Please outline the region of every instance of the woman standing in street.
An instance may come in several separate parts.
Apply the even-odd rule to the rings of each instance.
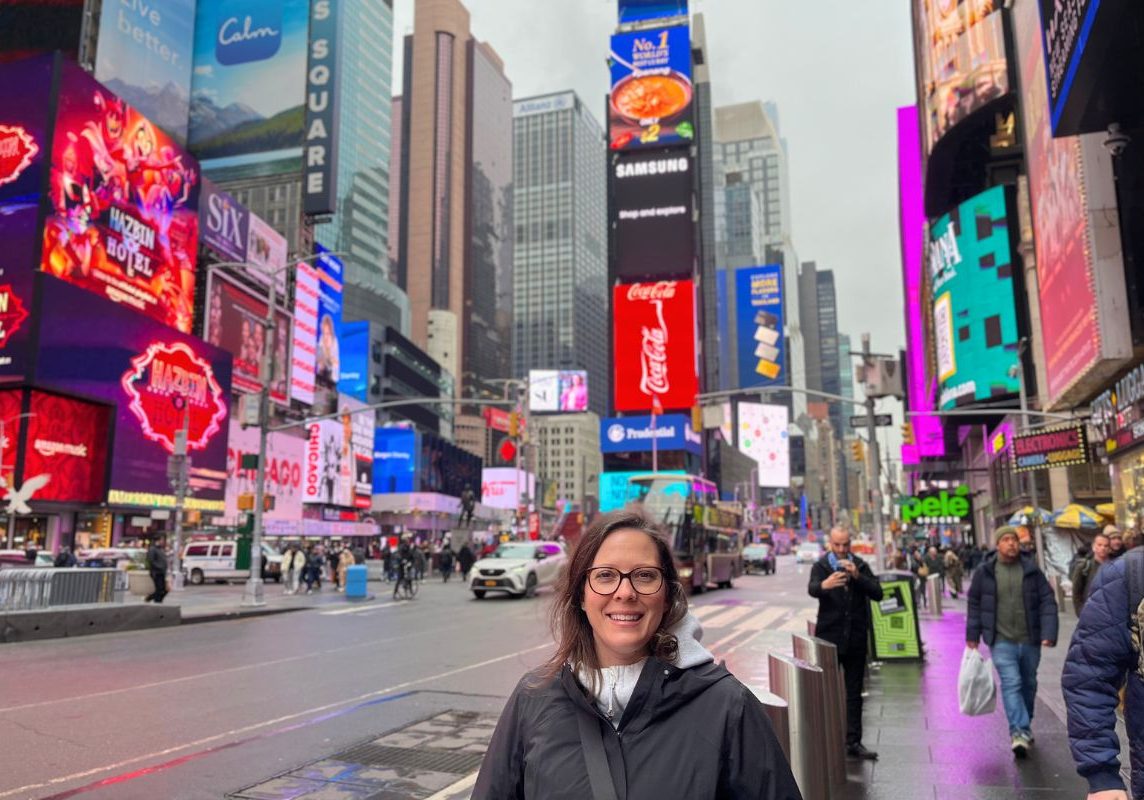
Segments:
[[[794,800],[802,798],[760,702],[699,644],[700,625],[690,613],[665,534],[651,518],[638,511],[622,510],[597,518],[579,544],[558,587],[551,614],[557,650],[546,665],[524,676],[505,706],[475,786],[472,800],[585,800],[687,798],[719,800]]]

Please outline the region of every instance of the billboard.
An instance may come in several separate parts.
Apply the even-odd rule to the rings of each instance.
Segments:
[[[420,435],[418,463],[418,491],[439,493],[459,498],[466,487],[471,487],[475,492],[481,483],[483,459],[468,452],[435,434],[425,432]]]
[[[929,234],[929,262],[936,358],[940,384],[939,405],[941,411],[1018,394],[1019,378],[1010,372],[1019,364],[1017,349],[1019,339],[1006,188],[1000,185],[975,196],[931,224]]]
[[[188,144],[208,169],[252,165],[271,172],[280,161],[299,163],[304,136],[303,132],[310,0],[199,0],[194,33],[194,66]]]
[[[605,513],[622,508],[631,500],[636,499],[636,493],[630,490],[629,479],[632,475],[648,474],[645,472],[630,471],[626,472],[604,472],[599,475],[599,513]],[[658,475],[685,475],[684,470],[659,470]]]
[[[695,404],[698,389],[695,296],[692,280],[616,285],[613,290],[613,333],[615,411],[651,411],[655,397],[664,409],[689,408]]]
[[[363,402],[367,401],[369,374],[370,326],[368,321],[344,322],[339,336],[340,372],[337,386],[339,393],[353,397]]]
[[[373,493],[378,494],[415,492],[417,484],[417,468],[416,457],[418,450],[416,430],[409,428],[377,428],[374,433],[373,468]]]
[[[298,262],[296,273],[293,341],[291,353],[291,385],[290,398],[311,406],[315,400],[315,376],[316,372],[319,290],[318,269],[305,262]]]
[[[301,438],[280,432],[272,432],[268,436],[264,490],[266,495],[274,498],[274,508],[264,512],[264,520],[298,520],[302,518],[303,469],[305,441]],[[224,521],[229,524],[236,524],[239,518],[238,499],[241,494],[255,494],[257,485],[257,469],[242,469],[243,456],[257,456],[259,449],[259,432],[257,428],[243,428],[233,417],[229,424],[229,435],[227,453],[227,474]]]
[[[262,390],[262,365],[266,346],[267,330],[265,326],[268,310],[267,299],[254,296],[250,291],[215,271],[209,278],[204,319],[204,340],[234,355],[232,381],[234,391],[256,394]],[[289,351],[290,319],[286,313],[278,310],[274,335],[274,350],[270,361],[272,372],[270,388],[270,400],[283,405],[288,405],[289,363],[286,355]]]
[[[936,385],[927,371],[926,316],[923,287],[926,249],[926,221],[924,213],[921,133],[917,107],[898,108],[899,219],[903,280],[906,342],[905,373],[908,409],[913,412],[934,411],[936,399]],[[916,414],[908,420],[913,425],[915,445],[902,445],[902,462],[907,465],[918,464],[921,458],[933,458],[945,456],[944,435],[940,417]]]
[[[258,216],[251,212],[249,220],[249,230],[245,260],[262,270],[248,270],[247,274],[268,286],[271,279],[275,282],[277,296],[284,299],[287,294],[287,243],[285,237]]]
[[[48,132],[54,56],[48,55],[3,65],[0,69],[0,206],[16,203],[31,203],[37,200],[42,191],[43,177],[49,155]]]
[[[688,15],[688,0],[618,0],[618,20],[621,25],[650,20],[655,20]]]
[[[319,281],[318,325],[316,359],[316,377],[318,382],[326,386],[336,386],[340,378],[340,347],[339,343],[342,320],[342,298],[344,266],[341,260],[334,256],[322,256],[327,249],[317,244],[317,269]]]
[[[653,448],[658,451],[684,450],[699,455],[702,451],[702,436],[693,430],[688,416],[681,414],[665,414],[656,416],[654,424],[651,415],[637,415],[624,417],[602,418],[600,424],[600,449],[602,453],[652,452]]]
[[[695,137],[692,107],[693,95],[691,64],[690,29],[687,24],[670,27],[618,33],[611,37],[610,69],[611,81],[608,102],[608,130],[610,149],[617,150],[692,144]]]
[[[39,244],[37,234],[38,207],[36,202],[0,204],[0,242],[4,243],[0,251],[0,377],[20,379],[26,375],[35,361],[30,348],[35,322],[32,318],[33,275],[29,265],[36,263]]]
[[[739,389],[786,384],[787,380],[785,364],[782,265],[737,268],[735,275],[738,367]]]
[[[373,490],[373,463],[375,416],[372,412],[346,413],[362,408],[364,404],[344,396],[339,398],[339,411],[343,413],[339,419],[312,422],[307,427],[303,503],[369,509]]]
[[[167,0],[163,2],[124,2],[103,2],[99,21],[98,44],[94,67],[94,77],[182,144],[186,142],[190,100],[196,4],[195,0]]]
[[[516,510],[520,504],[520,494],[524,494],[535,499],[536,477],[532,473],[512,468],[484,468],[482,471],[480,501],[483,505],[493,508]]]
[[[694,268],[695,248],[693,217],[693,162],[686,151],[670,154],[662,152],[615,154],[611,159],[613,173],[611,182],[614,208],[614,275],[624,279],[691,276]]]
[[[339,94],[339,48],[342,19],[339,0],[312,0],[310,5],[309,44],[309,60],[306,77],[305,139],[302,184],[304,213],[309,216],[329,215],[336,210],[336,195]]]
[[[51,157],[51,206],[43,231],[42,270],[140,312],[181,331],[191,331],[198,241],[198,164],[172,138],[77,67],[62,62],[57,112]]]
[[[529,409],[533,412],[581,412],[588,410],[588,393],[587,372],[582,370],[529,370]]]
[[[225,260],[240,263],[247,261],[247,243],[250,225],[250,212],[229,194],[207,179],[203,177],[200,198],[200,230],[202,243],[213,250]],[[252,277],[256,274],[251,272]]]
[[[1012,449],[1014,460],[1014,469],[1018,472],[1024,472],[1083,464],[1089,461],[1089,453],[1086,424],[1082,422],[1064,426],[1042,429],[1033,433],[1014,436],[1012,440]]]
[[[26,423],[22,484],[37,475],[50,475],[48,483],[34,494],[36,500],[97,504],[104,501],[107,489],[107,470],[112,409],[109,405],[97,404],[32,389],[29,410],[31,414]]]
[[[167,457],[174,452],[176,432],[187,424],[192,494],[187,500],[187,508],[223,512],[232,355],[70,284],[45,275],[39,275],[43,312],[38,330],[39,350],[34,379],[37,386],[116,407],[108,502],[113,505],[171,507],[175,501],[167,480]],[[98,324],[77,324],[77,320],[98,320]]]
[[[1010,91],[1001,0],[922,0],[920,7],[921,16],[917,30],[920,37],[917,50],[920,59],[925,115],[926,146],[927,152],[954,126],[988,103],[1006,95]]]
[[[740,452],[757,461],[759,487],[789,489],[791,476],[790,463],[789,410],[784,406],[749,403],[738,403],[737,445]]]

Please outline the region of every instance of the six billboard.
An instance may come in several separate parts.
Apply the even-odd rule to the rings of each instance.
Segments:
[[[611,156],[612,173],[614,261],[612,274],[624,280],[666,277],[688,277],[693,273],[695,262],[695,235],[693,221],[694,162],[686,151],[670,152],[616,153]]]
[[[620,150],[690,144],[695,137],[692,108],[693,94],[691,63],[690,28],[684,24],[669,27],[618,33],[612,36],[610,58],[611,85],[608,103],[609,140],[611,149]]]
[[[267,299],[255,296],[247,289],[215,272],[209,277],[203,335],[210,344],[229,352],[234,356],[232,381],[234,390],[254,394],[261,392],[263,383],[261,375],[266,342]],[[272,373],[270,388],[270,400],[282,405],[288,405],[289,367],[288,353],[291,321],[288,315],[280,311],[276,315],[274,338],[274,351],[270,362]]]
[[[739,451],[757,461],[759,487],[789,489],[791,478],[790,459],[789,410],[784,406],[749,403],[738,403],[737,444]]]
[[[100,16],[94,72],[95,78],[113,92],[125,100],[182,144],[186,142],[190,100],[196,6],[196,0],[167,0],[163,2],[103,2]]]
[[[191,331],[198,238],[199,165],[173,139],[75,65],[61,63],[58,106],[51,156],[50,209],[44,228],[41,267],[46,272],[143,313],[182,332]]]
[[[310,0],[199,0],[195,26],[189,146],[209,169],[249,166],[269,174],[300,167],[302,151]]]
[[[976,195],[930,225],[929,260],[936,358],[940,384],[939,407],[944,410],[1013,396],[1019,392],[1018,326],[1014,286],[1008,198],[1002,185]]]
[[[751,388],[775,385],[783,385],[787,382],[785,352],[783,301],[783,273],[781,264],[737,269],[735,274],[737,353],[739,388]]]
[[[203,178],[200,198],[200,231],[203,244],[212,249],[225,260],[237,263],[245,263],[247,259],[247,244],[251,216],[248,210],[228,193],[224,191],[208,179]]]
[[[689,408],[695,404],[698,388],[696,333],[695,288],[691,280],[616,285],[613,290],[614,407],[616,411],[650,412],[653,408],[655,397],[664,409]]]

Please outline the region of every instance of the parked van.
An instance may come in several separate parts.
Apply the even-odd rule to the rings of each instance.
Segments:
[[[235,579],[245,579],[249,577],[249,569],[238,570],[236,566],[237,561],[238,543],[232,540],[188,542],[183,551],[181,567],[186,578],[192,585],[202,585],[206,580],[223,581]],[[281,555],[277,553],[268,544],[262,543],[263,565],[262,576],[264,580],[281,581]]]

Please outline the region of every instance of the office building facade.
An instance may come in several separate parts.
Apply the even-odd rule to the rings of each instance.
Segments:
[[[604,468],[599,441],[600,417],[594,413],[582,413],[532,417],[531,422],[539,444],[538,475],[543,482],[555,482],[557,500],[569,501],[583,505],[586,497],[599,497],[598,479]]]

